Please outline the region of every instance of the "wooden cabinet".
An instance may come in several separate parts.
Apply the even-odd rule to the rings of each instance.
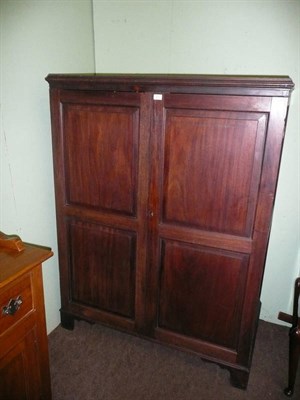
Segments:
[[[50,249],[25,244],[20,251],[10,248],[4,248],[0,246],[0,400],[30,400],[51,399],[51,391],[49,365],[48,348],[45,320],[43,290],[41,270],[41,263],[52,255]]]
[[[228,368],[234,385],[246,388],[260,307],[259,301],[290,93],[294,85],[288,77],[261,77],[150,75],[97,75],[49,75],[51,106],[62,303],[61,314],[63,326],[73,328],[74,318],[99,322],[193,352]]]

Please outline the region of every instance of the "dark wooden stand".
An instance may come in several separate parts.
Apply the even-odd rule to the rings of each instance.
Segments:
[[[300,352],[300,319],[298,315],[298,305],[300,293],[300,278],[296,278],[294,293],[293,312],[293,316],[282,312],[279,313],[278,318],[283,321],[292,324],[289,334],[289,368],[288,387],[283,391],[288,397],[292,396],[294,392],[294,387],[299,360]]]

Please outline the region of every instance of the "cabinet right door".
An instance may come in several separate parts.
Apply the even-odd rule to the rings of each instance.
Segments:
[[[271,217],[283,131],[284,118],[279,118],[278,113],[286,99],[263,97],[186,94],[165,94],[162,99],[154,102],[154,120],[152,136],[152,161],[150,195],[151,224],[149,274],[151,278],[151,300],[148,317],[152,324],[152,334],[156,339],[234,364],[248,364],[251,345],[255,330],[254,322],[259,314],[259,294]]]

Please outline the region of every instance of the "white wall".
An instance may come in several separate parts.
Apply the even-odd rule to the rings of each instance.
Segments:
[[[94,72],[94,61],[92,19],[92,4],[90,0],[72,1],[58,0],[1,0],[0,6],[1,46],[1,148],[0,229],[6,233],[18,233],[24,241],[50,246],[55,251],[55,256],[44,264],[43,271],[47,327],[49,332],[59,324],[60,299],[58,269],[52,165],[52,154],[48,92],[48,85],[44,78],[49,72]]]
[[[277,323],[278,311],[291,311],[291,296],[295,276],[299,274],[299,245],[300,241],[299,210],[299,181],[299,94],[300,2],[296,0],[195,1],[183,0],[172,1],[156,0],[149,1],[143,0],[94,0],[95,59],[97,72],[139,72],[231,74],[289,75],[296,85],[292,100],[282,160],[277,196],[262,293],[262,303],[261,318]]]

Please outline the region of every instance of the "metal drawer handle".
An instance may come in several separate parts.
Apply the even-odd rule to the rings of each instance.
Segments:
[[[22,304],[23,302],[21,296],[19,296],[15,299],[10,299],[8,305],[3,307],[2,312],[3,315],[11,315],[11,316],[15,314]]]

